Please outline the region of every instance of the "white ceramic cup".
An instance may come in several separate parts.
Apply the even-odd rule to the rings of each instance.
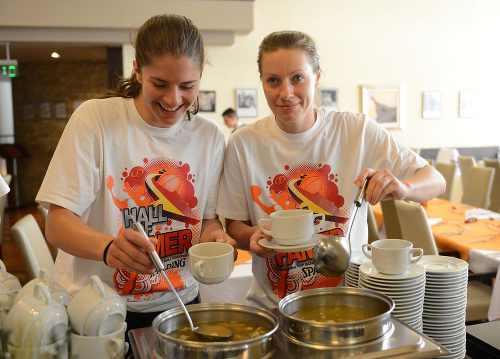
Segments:
[[[65,359],[69,358],[68,346],[66,337],[65,337],[52,344],[30,348],[26,348],[13,346],[9,344],[7,346],[7,352],[4,357],[4,359],[37,359],[44,358]]]
[[[51,297],[54,301],[59,303],[67,307],[70,302],[70,296],[68,291],[58,284],[54,282],[53,278],[49,270],[45,268],[41,268],[38,277],[30,281],[22,287],[15,297],[14,304],[20,300],[26,295],[33,295],[36,283],[42,283],[46,285],[49,290]]]
[[[395,239],[384,239],[375,241],[370,244],[362,244],[362,250],[366,257],[372,260],[372,262],[376,269],[381,273],[394,275],[401,274],[408,270],[412,264],[416,263],[423,257],[423,249],[419,248],[413,248],[413,244],[407,240]]]
[[[95,336],[104,335],[115,332],[121,328],[126,316],[126,305],[125,301],[113,288],[102,282],[98,276],[94,275],[90,278],[91,283],[84,287],[73,296],[70,303],[67,308],[71,328],[77,333],[84,336]]]
[[[279,245],[300,245],[310,240],[313,234],[320,229],[324,222],[325,218],[325,214],[314,214],[311,210],[299,209],[294,209],[290,210],[284,210],[271,213],[268,219],[260,219],[257,224],[264,233],[273,237]],[[270,230],[264,227],[264,223],[268,223]],[[321,219],[319,223],[315,225],[314,223],[317,219]]]
[[[11,309],[14,303],[15,295],[7,289],[4,285],[0,283],[0,327],[8,313]]]
[[[32,348],[50,345],[66,337],[68,326],[68,316],[64,306],[55,302],[51,299],[49,291],[43,283],[36,283],[34,290],[34,294],[24,296],[19,302],[15,304],[7,315],[3,323],[2,333],[8,335],[8,343],[14,347],[25,348]]]
[[[125,342],[125,333],[127,325],[123,323],[121,328],[117,331],[105,335],[93,337],[89,336],[82,336],[72,332],[70,335],[70,350],[72,359],[81,359],[94,358],[107,359],[124,358],[128,348],[128,343]]]
[[[230,245],[226,243],[212,242],[207,242],[192,246],[189,250],[189,268],[191,273],[195,279],[204,284],[214,284],[219,283],[227,279],[232,274],[234,267],[234,248]]]
[[[15,276],[7,272],[4,262],[0,260],[0,283],[4,285],[9,291],[15,295],[20,291],[21,287],[21,285],[19,279]]]

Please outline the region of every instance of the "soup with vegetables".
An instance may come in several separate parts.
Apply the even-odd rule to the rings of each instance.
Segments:
[[[380,314],[374,310],[352,306],[333,305],[331,306],[322,306],[303,309],[297,311],[290,315],[295,318],[309,321],[331,323],[336,323],[349,322],[367,319],[374,317]]]
[[[225,342],[230,341],[246,340],[266,334],[270,330],[262,326],[235,321],[221,321],[217,322],[205,323],[214,328],[214,335],[217,335],[217,331],[222,327],[230,328],[234,333],[232,337],[228,339],[220,339]],[[197,337],[195,333],[191,331],[190,325],[178,329],[168,334],[171,337],[183,340],[202,342],[212,342],[215,340],[204,339]],[[207,333],[208,326],[206,326],[203,331]]]

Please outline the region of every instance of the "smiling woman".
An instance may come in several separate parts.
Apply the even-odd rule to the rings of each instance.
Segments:
[[[214,121],[198,114],[197,97],[205,55],[202,35],[190,20],[182,16],[165,14],[152,17],[141,27],[136,37],[134,71],[129,78],[122,79],[115,90],[81,104],[72,115],[63,133],[36,199],[43,206],[49,209],[46,228],[47,240],[60,248],[53,278],[73,295],[87,284],[91,275],[98,273],[103,282],[116,290],[127,302],[127,330],[150,326],[157,314],[178,305],[169,284],[158,274],[146,252],[158,252],[164,268],[168,268],[169,278],[185,304],[199,302],[198,284],[187,266],[188,248],[200,242],[216,241],[236,244],[224,231],[215,213],[216,190],[222,167],[224,139],[221,129]],[[130,228],[136,220],[146,229],[149,239]]]

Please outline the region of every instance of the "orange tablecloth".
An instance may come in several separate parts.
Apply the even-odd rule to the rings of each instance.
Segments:
[[[500,251],[500,235],[499,230],[500,224],[500,220],[495,220],[479,219],[475,222],[471,223],[465,223],[465,211],[475,207],[466,207],[463,203],[452,202],[442,199],[434,199],[427,202],[427,206],[424,207],[428,218],[442,218],[441,222],[432,226],[431,227],[437,246],[442,250],[447,251],[455,251],[459,252],[462,259],[467,260],[470,249],[479,249],[496,251]],[[372,206],[372,207],[377,224],[383,221],[382,211],[380,205]],[[496,238],[488,242],[467,242],[478,239],[487,239],[496,235]],[[459,230],[464,230],[462,234],[458,234]]]

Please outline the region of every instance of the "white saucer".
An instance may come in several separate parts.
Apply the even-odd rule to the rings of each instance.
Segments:
[[[428,273],[455,273],[464,271],[468,269],[468,263],[462,259],[451,257],[435,255],[424,255],[421,260],[417,263],[425,268]]]
[[[379,272],[371,262],[361,264],[359,268],[360,272],[370,277],[381,278],[388,280],[407,280],[411,278],[419,277],[423,275],[425,276],[425,269],[421,266],[417,265],[413,265],[405,272],[401,274],[395,275],[384,274]]]
[[[298,245],[281,245],[276,242],[274,238],[270,240],[264,238],[258,241],[258,244],[266,248],[271,249],[277,252],[298,252],[307,250],[313,248],[319,240],[324,235],[314,234],[313,235],[310,240],[302,244]]]

